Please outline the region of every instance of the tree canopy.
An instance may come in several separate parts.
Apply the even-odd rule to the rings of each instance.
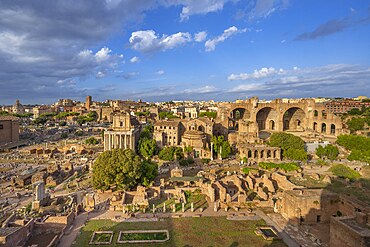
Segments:
[[[206,112],[200,112],[199,117],[205,117],[214,118],[214,120],[217,116],[217,112],[214,112],[208,111]]]
[[[370,161],[370,138],[362,136],[348,135],[339,135],[337,139],[337,144],[344,147],[348,150],[351,151],[350,155],[348,156],[348,160],[355,160],[367,162],[369,163]]]
[[[113,149],[102,153],[96,160],[93,167],[93,186],[97,189],[101,189],[106,190],[115,185],[119,189],[126,189],[124,190],[132,189],[140,183],[145,186],[148,186],[153,180],[157,174],[157,164],[153,162],[147,161],[142,162],[139,156],[135,154],[133,150],[129,149]]]
[[[319,146],[316,150],[316,155],[321,158],[327,158],[331,160],[335,160],[338,156],[339,155],[339,151],[337,147],[331,144],[329,144],[324,147],[320,145]]]
[[[183,153],[183,149],[180,147],[165,147],[159,152],[158,156],[161,160],[170,161],[179,160],[183,159],[184,155]]]
[[[152,134],[154,130],[153,126],[151,125],[146,125],[140,134],[139,140],[138,143],[138,151],[141,156],[146,158],[148,159],[152,157],[156,154],[157,150],[156,141],[152,139]]]
[[[167,119],[178,118],[177,116],[173,115],[173,112],[169,112],[161,111],[163,112],[159,112],[159,118],[162,119],[169,118]]]
[[[94,137],[91,137],[85,140],[85,142],[86,144],[91,145],[96,145],[100,142]]]
[[[274,147],[278,147],[282,149],[282,153],[283,157],[288,159],[295,160],[300,160],[302,161],[307,160],[307,154],[304,149],[304,142],[301,138],[289,133],[279,132],[281,133],[273,133],[271,136],[268,144]]]
[[[214,144],[213,149],[215,154],[218,155],[221,151],[221,158],[227,158],[231,153],[231,146],[228,141],[227,142],[224,138],[224,136],[214,136],[212,137],[212,141]]]

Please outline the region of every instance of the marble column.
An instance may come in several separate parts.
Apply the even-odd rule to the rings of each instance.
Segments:
[[[108,134],[108,150],[111,150],[112,144],[111,136],[112,135]]]

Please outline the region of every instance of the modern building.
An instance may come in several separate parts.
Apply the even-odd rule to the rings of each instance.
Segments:
[[[351,110],[355,108],[360,109],[363,107],[370,107],[370,102],[357,101],[355,100],[346,99],[344,100],[335,100],[324,103],[325,107],[329,112],[337,114],[341,114],[346,113]]]

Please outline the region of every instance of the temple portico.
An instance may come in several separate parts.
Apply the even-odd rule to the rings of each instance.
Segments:
[[[104,150],[110,150],[116,148],[123,149],[127,149],[129,148],[134,150],[136,145],[136,140],[135,136],[138,131],[136,128],[136,130],[126,131],[125,132],[121,131],[105,131],[104,134]]]
[[[134,116],[129,115],[131,114],[118,113],[113,116],[113,120],[112,129],[106,130],[104,133],[104,151],[115,149],[131,149],[135,150],[139,136],[140,132],[140,125]]]

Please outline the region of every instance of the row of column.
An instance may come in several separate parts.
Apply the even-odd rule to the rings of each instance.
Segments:
[[[134,137],[132,135],[122,134],[113,134],[107,133],[109,134],[104,134],[104,150],[111,150],[116,148],[123,149],[128,149],[126,148],[134,149],[135,145],[134,141]]]
[[[274,149],[276,150],[254,150],[248,149],[250,150],[246,150],[246,153],[243,155],[246,155],[247,158],[258,160],[263,159],[272,159],[270,160],[276,159],[280,159],[281,157],[280,150]]]

